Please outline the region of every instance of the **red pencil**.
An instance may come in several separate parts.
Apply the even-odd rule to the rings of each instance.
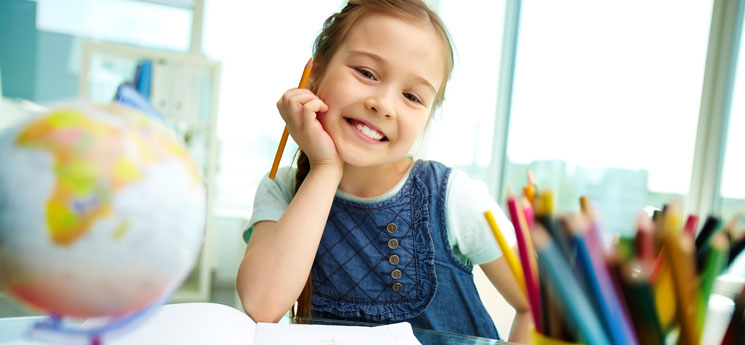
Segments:
[[[544,334],[543,326],[543,320],[540,295],[538,283],[538,276],[537,267],[530,237],[528,235],[525,219],[519,204],[511,192],[508,192],[507,202],[509,211],[515,230],[518,247],[519,256],[523,270],[526,290],[535,328],[539,333]]]

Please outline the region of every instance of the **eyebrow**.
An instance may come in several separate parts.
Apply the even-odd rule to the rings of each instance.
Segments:
[[[368,57],[373,59],[380,63],[384,63],[388,61],[380,56],[374,53],[366,51],[358,50],[352,50],[349,55],[355,56],[360,55]],[[414,78],[419,82],[430,88],[435,93],[437,92],[436,88],[426,79],[418,75],[414,75]]]

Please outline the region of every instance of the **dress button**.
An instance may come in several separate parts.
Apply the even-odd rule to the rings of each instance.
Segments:
[[[386,231],[391,234],[395,233],[397,230],[397,225],[394,223],[389,223],[386,227]]]
[[[396,249],[399,245],[399,243],[397,239],[393,238],[389,240],[387,244],[390,249]]]
[[[391,255],[388,260],[391,265],[396,265],[398,264],[400,260],[399,256],[394,254],[395,255]]]
[[[391,277],[394,279],[400,279],[402,275],[402,271],[398,269],[394,269],[391,273]]]
[[[392,289],[397,292],[402,290],[403,287],[401,283],[399,282],[397,282],[392,285]]]

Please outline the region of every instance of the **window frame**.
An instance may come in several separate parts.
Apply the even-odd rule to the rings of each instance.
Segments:
[[[689,193],[686,198],[685,213],[705,215],[720,211],[721,204],[719,194],[726,141],[736,68],[745,8],[745,0],[714,0],[704,74]],[[511,101],[513,89],[517,46],[519,42],[519,29],[522,0],[506,0],[505,23],[497,100],[497,108],[489,178],[487,184],[492,195],[498,200],[502,200],[507,191],[507,142],[511,112]]]

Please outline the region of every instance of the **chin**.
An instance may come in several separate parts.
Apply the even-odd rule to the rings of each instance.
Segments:
[[[340,158],[347,164],[352,166],[359,167],[374,166],[382,164],[379,159],[371,158],[371,155],[368,153],[360,152],[356,150],[344,150],[339,152]]]
[[[378,165],[368,159],[363,159],[357,156],[349,157],[350,156],[341,155],[341,157],[345,164],[357,167],[363,167],[376,165]]]

